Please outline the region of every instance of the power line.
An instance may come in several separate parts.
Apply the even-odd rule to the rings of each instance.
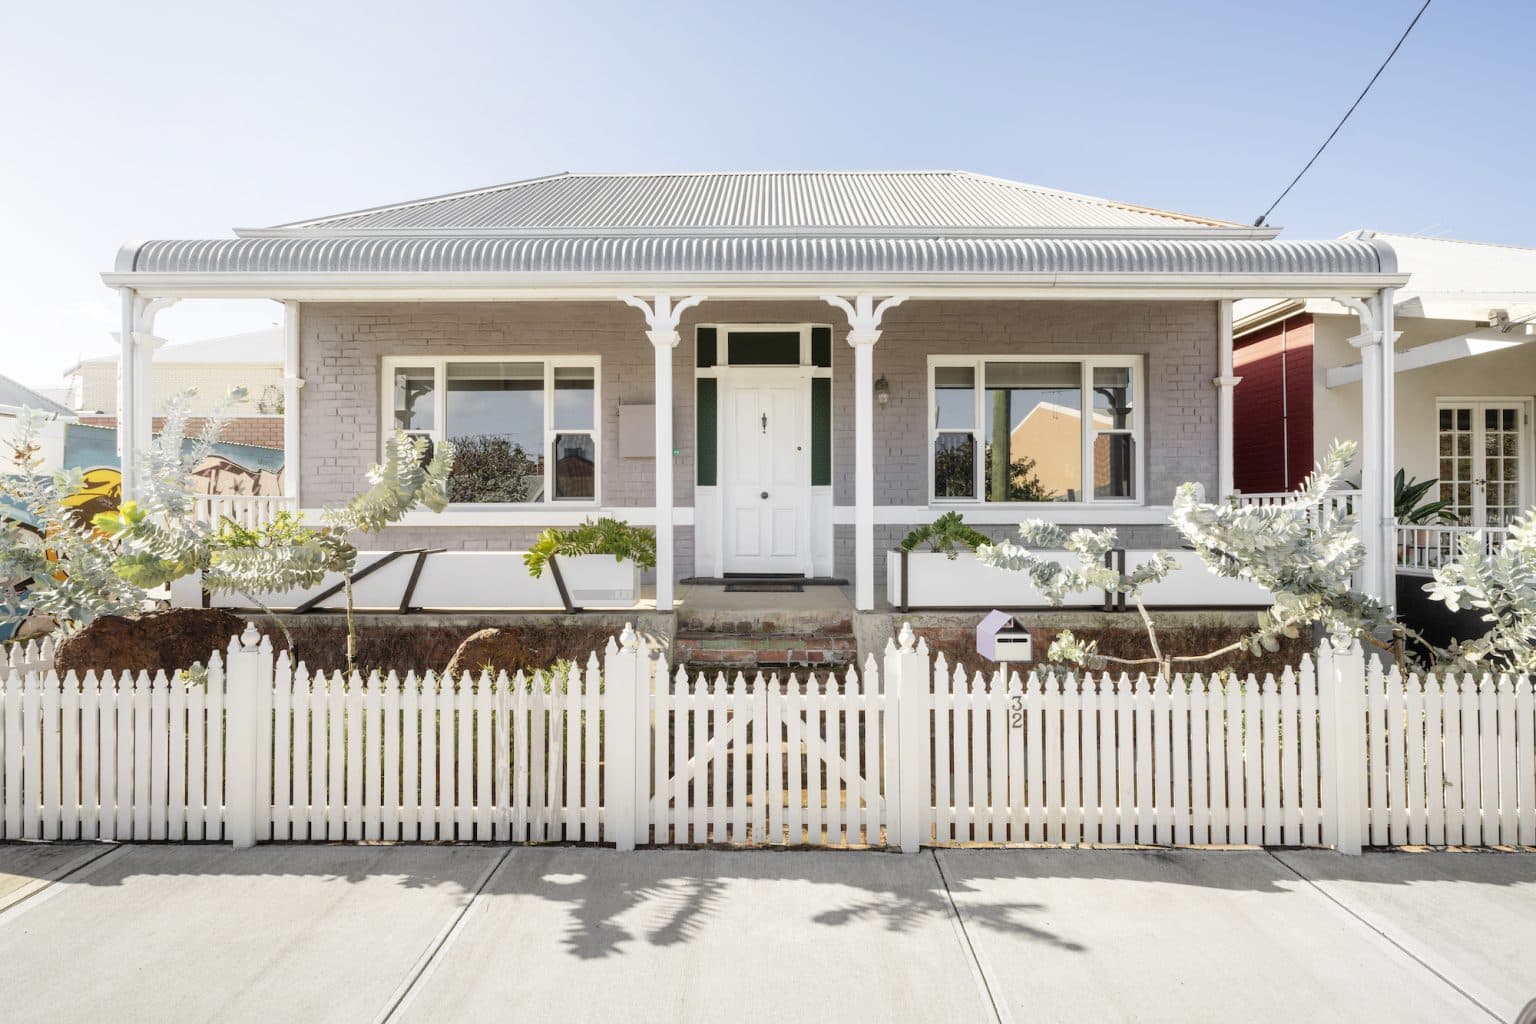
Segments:
[[[1267,218],[1308,171],[1335,137],[1369,92],[1389,64],[1422,16],[1430,5],[1431,0],[1425,0],[1392,49],[1373,75],[1362,91],[1305,165],[1261,216],[1254,221],[1254,227],[1263,226]]]

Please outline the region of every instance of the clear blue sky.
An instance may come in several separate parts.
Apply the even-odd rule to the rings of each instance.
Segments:
[[[0,373],[47,385],[80,355],[110,350],[117,303],[96,277],[128,239],[225,236],[232,226],[259,226],[558,171],[955,167],[1163,208],[1249,222],[1267,206],[1325,135],[1412,16],[1421,0],[1334,0],[1137,2],[664,4],[508,3],[24,3],[8,10],[0,49],[0,180],[5,207],[0,283],[7,324],[0,346]],[[1272,219],[1290,237],[1330,237],[1359,226],[1536,246],[1536,134],[1530,127],[1536,88],[1522,55],[1536,34],[1536,5],[1524,0],[1436,0],[1355,118]],[[184,302],[161,318],[161,332],[178,341],[273,323],[276,307]]]

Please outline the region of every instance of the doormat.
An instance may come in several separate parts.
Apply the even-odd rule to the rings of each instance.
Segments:
[[[732,582],[724,586],[724,593],[803,593],[803,584],[796,582]]]

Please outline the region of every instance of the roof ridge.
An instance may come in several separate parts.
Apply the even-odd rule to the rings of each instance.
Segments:
[[[1114,208],[1152,214],[1178,220],[1186,220],[1210,226],[1246,227],[1240,223],[1210,218],[1091,195],[968,171],[958,171],[953,173],[1014,188],[1025,188],[1072,200]]]
[[[827,169],[801,170],[639,171],[562,172],[347,211],[278,224],[262,230],[277,231],[319,228],[373,215],[399,212],[499,193],[509,193],[535,185],[566,179],[628,179],[636,181],[723,178],[863,177],[892,179],[904,177],[940,177],[972,181],[1031,195],[1057,198],[1105,210],[1116,210],[1139,214],[1174,223],[1223,228],[1244,227],[1236,223],[1074,192],[962,169],[930,168],[926,169],[844,170]]]

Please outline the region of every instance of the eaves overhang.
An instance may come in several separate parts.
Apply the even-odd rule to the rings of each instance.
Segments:
[[[1281,241],[1277,240],[1028,238],[844,236],[548,235],[533,236],[352,236],[333,238],[242,238],[153,241],[123,248],[114,269],[119,273],[429,273],[712,274],[731,273],[832,275],[880,273],[945,275],[1182,273],[1191,274],[1372,274],[1396,272],[1396,258],[1387,245],[1368,240]]]

